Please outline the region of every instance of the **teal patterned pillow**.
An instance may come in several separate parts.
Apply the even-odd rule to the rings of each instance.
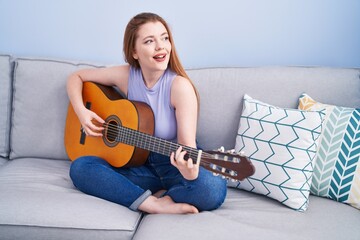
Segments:
[[[274,199],[291,208],[300,211],[304,211],[308,208],[309,200],[310,186],[313,172],[312,161],[316,152],[318,139],[321,132],[322,123],[324,114],[320,112],[303,111],[295,109],[285,109],[273,106],[254,99],[245,94],[244,99],[243,111],[240,120],[235,149],[237,152],[242,151],[248,156],[254,165],[256,170],[254,175],[238,183],[228,185],[267,196]]]
[[[314,173],[311,188],[311,193],[318,196],[325,197],[341,202],[349,204],[356,208],[360,209],[360,109],[343,107],[325,104],[317,102],[305,93],[299,98],[299,109],[306,110],[318,110],[325,109],[326,115],[323,126],[323,130],[320,139],[318,151],[314,160]]]

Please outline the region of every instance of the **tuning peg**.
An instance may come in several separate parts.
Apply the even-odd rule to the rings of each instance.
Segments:
[[[214,164],[210,167],[214,170],[217,170],[217,168],[215,164]],[[219,173],[213,172],[213,176],[219,176]]]
[[[240,156],[244,157],[245,156],[246,156],[244,151],[239,151],[237,154]]]
[[[220,152],[225,152],[225,150],[224,146],[221,146],[221,147],[216,150]]]
[[[235,149],[230,149],[232,150],[228,150],[227,153],[234,154],[235,153]]]

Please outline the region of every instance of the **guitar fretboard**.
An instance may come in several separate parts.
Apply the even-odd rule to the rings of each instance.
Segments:
[[[172,152],[175,152],[181,145],[186,152],[188,156],[185,158],[191,158],[195,162],[197,159],[199,151],[198,149],[189,147],[188,146],[184,146],[177,143],[162,139],[148,134],[131,129],[123,126],[116,126],[108,125],[108,134],[112,135],[116,142],[120,142],[129,145],[141,148],[150,151],[158,153],[163,155],[170,156]]]

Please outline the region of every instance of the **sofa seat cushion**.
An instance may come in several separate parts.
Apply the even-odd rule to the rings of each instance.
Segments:
[[[223,205],[217,210],[210,212],[204,212],[194,215],[146,215],[141,223],[138,230],[135,235],[134,240],[147,239],[147,240],[168,239],[176,240],[189,239],[205,239],[209,240],[230,239],[237,239],[256,240],[260,239],[277,240],[297,240],[310,239],[327,240],[338,239],[357,240],[360,235],[360,229],[358,226],[360,219],[359,211],[350,206],[326,199],[310,195],[311,204],[306,212],[298,212],[286,207],[280,203],[267,197],[241,190],[232,189],[230,188],[226,199]]]
[[[141,218],[141,214],[130,210],[122,206],[91,196],[85,194],[77,190],[73,185],[71,180],[68,175],[70,161],[65,160],[53,161],[43,159],[29,158],[20,158],[9,162],[0,168],[0,235],[2,239],[34,239],[40,237],[46,239],[131,239],[136,229]]]

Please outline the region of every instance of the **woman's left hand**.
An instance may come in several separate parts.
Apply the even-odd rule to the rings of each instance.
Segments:
[[[186,153],[186,150],[182,151],[182,147],[180,146],[175,153],[173,152],[171,153],[170,158],[171,164],[177,168],[185,179],[190,180],[194,180],[198,177],[199,173],[199,164],[194,164],[192,159],[190,158],[184,161],[184,157]]]

